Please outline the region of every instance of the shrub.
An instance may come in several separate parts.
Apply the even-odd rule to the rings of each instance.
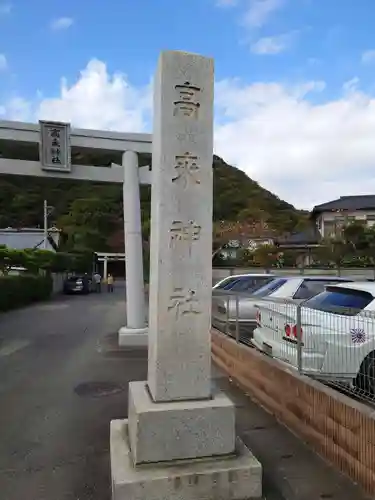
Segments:
[[[24,306],[40,300],[45,300],[50,297],[52,290],[52,279],[50,276],[32,275],[19,275],[15,276],[9,275],[4,276],[0,276],[0,311],[5,311]]]

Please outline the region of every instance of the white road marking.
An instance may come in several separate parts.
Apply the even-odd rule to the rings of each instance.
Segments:
[[[60,304],[47,304],[36,306],[33,308],[41,311],[44,311],[59,310],[68,308],[71,305],[67,303],[62,303]]]
[[[0,349],[0,357],[3,357],[8,356],[28,346],[31,342],[27,340],[14,340],[13,342],[9,342],[8,344],[1,348]]]

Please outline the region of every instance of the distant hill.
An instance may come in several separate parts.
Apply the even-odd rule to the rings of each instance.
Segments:
[[[282,200],[269,191],[263,188],[255,181],[250,178],[242,171],[228,164],[219,157],[214,156],[214,220],[227,220],[232,221],[237,220],[252,221],[256,222],[261,221],[267,224],[271,229],[280,234],[291,232],[304,226],[308,213],[297,210],[294,206]]]
[[[49,204],[56,207],[49,221],[65,231],[66,237],[65,244],[66,248],[91,248],[96,250],[121,251],[123,247],[123,223],[122,190],[120,185],[102,184],[78,181],[0,175],[0,227],[37,227],[43,225],[43,200],[47,199]],[[281,234],[292,231],[302,224],[306,216],[289,204],[263,188],[240,170],[227,164],[220,158],[215,155],[213,164],[214,168],[214,221],[262,221],[267,223],[270,228]],[[142,215],[145,237],[148,233],[150,213],[150,188],[142,185],[141,191]]]

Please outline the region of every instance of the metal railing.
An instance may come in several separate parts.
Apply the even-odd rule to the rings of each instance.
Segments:
[[[245,293],[231,293],[217,290],[212,299],[212,326],[224,333],[240,342],[251,346],[252,332],[256,325],[255,310],[253,307],[253,298],[251,294]],[[246,302],[249,302],[249,312],[246,311]]]
[[[312,377],[356,399],[375,404],[375,312],[336,306],[321,310],[293,300],[260,298],[247,293],[217,292],[212,297],[212,326],[237,341],[287,364],[302,374]]]

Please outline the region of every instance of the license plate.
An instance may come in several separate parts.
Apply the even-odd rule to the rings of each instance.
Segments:
[[[267,355],[272,356],[272,346],[269,345],[265,343],[263,343],[263,350]]]

